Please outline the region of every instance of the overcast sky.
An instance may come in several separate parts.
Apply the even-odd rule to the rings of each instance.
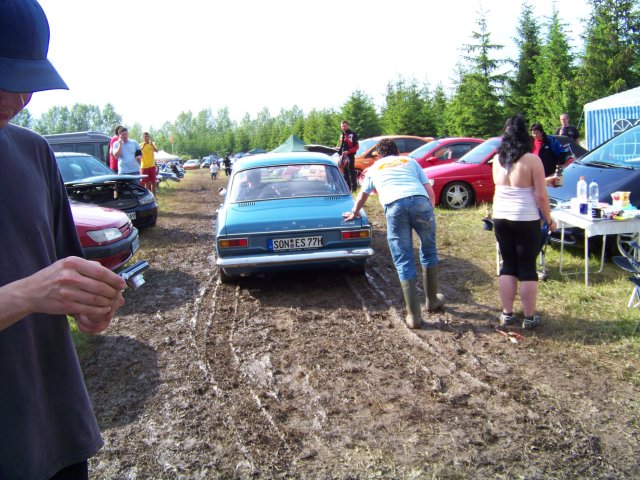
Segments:
[[[36,93],[28,108],[37,117],[53,106],[72,106],[75,102],[103,106],[110,102],[128,125],[139,122],[143,129],[158,128],[166,121],[174,121],[179,113],[185,111],[197,112],[210,107],[214,113],[228,106],[232,120],[240,120],[247,112],[253,119],[265,106],[274,117],[281,110],[297,106],[307,113],[313,109],[339,108],[356,89],[363,91],[379,106],[383,102],[386,85],[402,77],[435,86],[438,82],[449,88],[464,44],[473,43],[471,33],[478,30],[479,11],[485,11],[492,42],[505,45],[502,55],[516,57],[514,39],[522,3],[502,0],[457,0],[443,1],[409,0],[296,1],[290,0],[128,0],[40,0],[52,28],[49,57],[71,90]],[[574,47],[581,47],[579,36],[583,31],[583,20],[589,16],[590,8],[585,0],[564,0],[555,4]],[[551,14],[554,1],[536,0],[535,13],[544,22]]]

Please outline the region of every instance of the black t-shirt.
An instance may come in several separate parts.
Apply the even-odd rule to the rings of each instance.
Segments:
[[[1,479],[48,479],[65,466],[83,461],[95,454],[103,443],[85,386],[66,317],[62,315],[32,314],[0,332],[0,475]],[[28,276],[67,256],[82,256],[82,250],[78,239],[65,190],[53,153],[44,139],[32,131],[12,125],[0,129],[0,164],[2,168],[0,179],[0,287]]]
[[[567,137],[575,141],[577,141],[579,137],[579,135],[578,131],[574,126],[570,125],[566,126],[568,127],[558,127],[555,132],[555,135],[562,135]]]

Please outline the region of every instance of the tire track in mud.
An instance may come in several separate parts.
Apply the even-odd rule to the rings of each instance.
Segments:
[[[208,376],[209,383],[217,394],[218,408],[227,432],[223,434],[223,439],[214,433],[217,441],[228,442],[229,432],[234,439],[235,447],[244,461],[226,451],[225,455],[230,463],[227,467],[242,475],[262,475],[289,470],[291,452],[284,435],[280,430],[268,410],[264,400],[270,396],[268,392],[257,390],[244,370],[240,351],[234,342],[237,335],[242,335],[241,328],[247,321],[244,302],[251,303],[240,287],[223,285],[216,276],[210,299],[209,318],[195,318],[195,323],[201,323],[196,340],[200,344],[199,351]]]

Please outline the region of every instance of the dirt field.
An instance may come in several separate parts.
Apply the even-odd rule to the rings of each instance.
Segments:
[[[90,463],[92,479],[183,479],[238,478],[281,479],[564,478],[616,479],[640,477],[638,388],[620,379],[615,367],[596,367],[582,357],[547,348],[539,333],[526,333],[523,342],[512,344],[494,331],[497,304],[476,304],[465,288],[466,273],[478,269],[471,262],[451,257],[442,251],[441,283],[448,300],[446,313],[424,317],[428,325],[416,332],[404,327],[402,294],[386,246],[384,225],[376,224],[374,247],[377,253],[362,276],[340,271],[320,271],[244,279],[234,287],[220,284],[214,267],[213,228],[219,197],[205,172],[191,173],[170,201],[177,207],[161,213],[158,226],[142,233],[141,257],[151,262],[144,287],[126,293],[126,306],[107,333],[91,339],[81,361],[106,445]],[[495,282],[495,276],[486,272],[486,281]]]

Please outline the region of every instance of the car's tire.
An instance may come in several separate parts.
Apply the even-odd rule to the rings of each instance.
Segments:
[[[218,272],[221,283],[226,284],[230,284],[235,283],[236,279],[237,281],[237,276],[231,275],[226,273],[222,268],[218,268]]]
[[[629,258],[636,258],[637,251],[631,244],[634,242],[639,242],[640,240],[638,233],[633,233],[629,234],[620,234],[613,236],[613,240],[611,243],[612,237],[607,237],[607,243],[610,247],[610,252],[611,256],[623,256]]]
[[[473,191],[469,184],[460,181],[456,181],[446,185],[442,190],[440,198],[441,204],[447,208],[452,209],[461,209],[469,207],[472,203],[474,199]]]

